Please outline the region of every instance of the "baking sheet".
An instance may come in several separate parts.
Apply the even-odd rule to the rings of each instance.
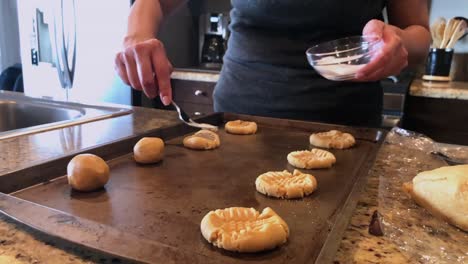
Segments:
[[[409,196],[404,193],[402,186],[403,182],[410,182],[419,172],[429,170],[448,165],[444,160],[429,153],[436,151],[444,153],[446,156],[460,160],[468,160],[468,146],[452,145],[438,143],[424,135],[398,128],[394,128],[388,135],[385,144],[389,144],[390,149],[383,158],[387,163],[389,168],[397,163],[399,167],[393,173],[381,176],[380,181],[378,198],[379,204],[378,209],[383,217],[384,235],[396,244],[408,258],[418,263],[448,264],[453,263],[468,263],[468,232],[464,232],[440,219],[435,217],[422,207],[417,205]]]
[[[188,128],[171,130],[161,134],[166,140],[165,158],[162,162],[152,165],[137,165],[130,153],[108,161],[111,171],[111,181],[100,192],[84,193],[72,191],[68,185],[65,176],[15,192],[13,196],[38,204],[99,224],[101,228],[109,227],[129,234],[144,241],[153,241],[182,253],[192,252],[202,258],[194,258],[193,262],[241,263],[255,261],[259,263],[314,263],[317,258],[327,259],[339,242],[340,237],[355,204],[361,181],[365,178],[380,145],[383,132],[378,130],[341,127],[315,123],[223,114],[216,114],[205,120],[217,124],[238,118],[257,121],[259,128],[258,134],[246,136],[231,135],[219,130],[222,147],[209,151],[194,151],[182,147],[182,137],[194,131]],[[199,228],[202,217],[211,210],[233,206],[251,207],[261,210],[266,207],[271,207],[288,223],[291,233],[288,242],[278,249],[256,254],[242,254],[223,251],[208,244],[201,235]],[[308,138],[311,133],[335,128],[353,133],[357,139],[356,147],[346,150],[332,150],[338,161],[332,169],[302,170],[314,175],[318,182],[318,190],[308,197],[296,200],[273,199],[256,192],[254,182],[257,176],[267,171],[294,169],[285,158],[290,151],[310,149]],[[142,259],[173,263],[177,254],[164,254],[165,260],[158,255],[154,258],[149,254]],[[102,243],[98,249],[104,251],[113,246]],[[74,241],[73,237],[62,234],[68,239]],[[130,259],[141,259],[126,255]]]

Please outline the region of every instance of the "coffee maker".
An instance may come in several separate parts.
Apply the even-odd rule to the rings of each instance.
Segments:
[[[212,69],[221,69],[223,57],[227,47],[227,40],[229,36],[229,32],[228,28],[229,22],[229,17],[228,13],[208,13],[200,16],[199,44],[200,62],[201,67]]]

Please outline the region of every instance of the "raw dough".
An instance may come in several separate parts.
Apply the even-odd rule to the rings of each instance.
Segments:
[[[101,188],[108,182],[110,175],[109,171],[109,167],[105,161],[101,158],[95,155],[91,154],[79,154],[72,159],[68,164],[67,169],[67,174],[68,182],[71,186],[75,190],[87,192],[96,190]]]
[[[225,124],[225,128],[226,132],[233,134],[245,135],[252,134],[256,133],[257,129],[257,124],[254,122],[238,120],[234,120],[236,121],[230,121]]]
[[[13,253],[17,256],[8,256],[2,254],[7,254],[6,253],[2,253],[0,256],[0,264],[22,264],[26,263],[17,259],[19,259],[18,256],[19,255],[22,253]],[[12,252],[14,250],[14,246],[13,248]],[[20,255],[23,256],[25,255]],[[3,250],[2,252],[4,252]]]
[[[155,137],[144,137],[138,141],[135,145],[133,149],[134,155],[136,162],[144,164],[154,163],[158,162],[163,159],[164,151],[164,142],[162,139]]]
[[[216,148],[220,146],[220,140],[218,135],[214,132],[207,130],[201,130],[192,135],[185,138],[184,138],[183,142],[184,146],[191,149],[204,150],[208,150]]]
[[[311,144],[318,147],[327,148],[344,149],[352,147],[355,143],[355,139],[351,134],[342,132],[337,130],[329,130],[331,131],[311,134],[309,139]]]
[[[320,149],[313,148],[312,150],[308,151],[307,150],[301,151],[295,151],[288,154],[287,159],[290,164],[298,168],[308,169],[329,168],[336,162],[335,156],[331,153],[327,151]]]
[[[301,198],[310,194],[317,188],[317,182],[314,176],[309,174],[305,174],[298,170],[294,170],[293,174],[285,170],[281,172],[280,171],[274,172],[273,171],[265,173],[257,177],[255,183],[257,191],[263,194],[270,196],[281,198]]]
[[[468,165],[459,165],[457,166],[448,166],[429,171],[422,172],[416,175],[411,182],[404,184],[404,188],[418,204],[424,207],[434,215],[443,219],[451,224],[456,226],[463,230],[468,232]]]
[[[235,207],[211,211],[201,220],[201,231],[204,238],[215,246],[229,251],[248,252],[255,252],[272,249],[286,242],[289,235],[289,228],[283,219],[274,212],[271,208],[267,207],[260,213],[253,208]]]

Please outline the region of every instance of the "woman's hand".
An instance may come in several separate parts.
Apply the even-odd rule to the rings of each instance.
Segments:
[[[386,24],[379,20],[370,20],[363,29],[363,35],[377,36],[377,37],[381,38],[381,43],[378,51],[374,55],[370,62],[356,73],[356,81],[377,81],[392,75],[398,75],[404,68],[408,66],[408,52],[403,43],[401,36],[402,30],[394,26]]]
[[[172,100],[172,90],[170,82],[170,76],[172,72],[172,66],[168,59],[162,42],[154,38],[142,38],[126,37],[124,41],[124,50],[116,55],[115,62],[115,67],[118,74],[125,83],[137,90],[143,90],[147,97],[154,98],[159,95],[164,105],[169,105]]]

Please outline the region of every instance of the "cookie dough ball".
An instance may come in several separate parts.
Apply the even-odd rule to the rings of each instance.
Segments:
[[[331,131],[311,134],[309,140],[311,145],[323,148],[346,149],[354,146],[356,142],[354,137],[351,134],[342,132],[337,130],[329,130]]]
[[[87,192],[96,190],[102,188],[108,181],[110,176],[109,167],[105,161],[101,158],[95,155],[91,154],[80,154],[76,156],[68,163],[67,170],[68,183],[70,184],[73,189],[80,191]]]
[[[159,162],[163,158],[165,145],[163,140],[159,138],[155,137],[144,137],[137,142],[133,148],[134,156],[135,161],[142,164],[147,164]]]
[[[243,135],[247,135],[256,133],[257,129],[257,124],[254,122],[238,120],[234,120],[236,121],[230,121],[225,124],[225,128],[226,132],[233,134]]]
[[[201,130],[192,135],[185,138],[184,137],[183,144],[184,146],[191,149],[202,150],[208,150],[216,148],[220,146],[220,140],[218,135],[214,132],[207,130]]]
[[[289,236],[289,228],[285,221],[269,207],[265,208],[261,213],[253,208],[235,207],[211,211],[201,220],[201,231],[204,238],[215,246],[229,251],[246,252],[257,252],[272,249],[285,243]]]

